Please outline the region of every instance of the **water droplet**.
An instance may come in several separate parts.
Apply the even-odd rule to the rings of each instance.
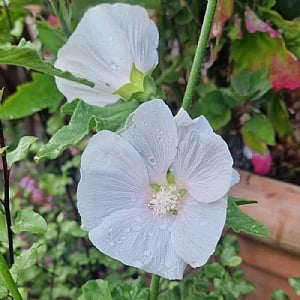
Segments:
[[[146,250],[143,252],[144,256],[150,256],[151,254],[152,253],[148,250]]]
[[[154,157],[149,157],[149,161],[152,165],[156,165],[156,161]]]
[[[153,232],[150,231],[148,234],[149,236],[153,236]]]
[[[161,129],[157,129],[157,133],[161,135],[163,134],[163,131]]]
[[[159,225],[159,228],[162,230],[166,230],[167,228],[168,227],[164,224],[160,224],[162,225]]]
[[[114,228],[109,228],[109,231],[107,232],[111,233],[113,229]]]
[[[161,136],[157,136],[157,137],[159,141],[163,141],[163,137]]]
[[[120,67],[113,63],[112,64],[111,62],[110,67],[112,70],[116,70],[120,69]]]
[[[146,122],[144,122],[144,126],[148,126],[148,123]]]

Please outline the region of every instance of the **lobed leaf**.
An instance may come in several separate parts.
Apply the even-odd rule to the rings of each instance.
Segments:
[[[69,72],[59,70],[50,64],[42,60],[37,50],[32,43],[26,42],[23,38],[17,46],[13,45],[0,45],[0,64],[5,64],[19,66],[27,68],[43,73],[50,75],[59,77],[79,83],[92,87],[95,84],[85,79],[79,78],[73,75]]]
[[[82,287],[82,294],[79,298],[79,300],[100,300],[98,299],[107,300],[113,300],[110,290],[108,286],[108,282],[100,279],[96,279],[98,280],[91,280],[85,283]]]
[[[227,216],[226,221],[226,225],[234,231],[238,233],[242,231],[243,232],[257,236],[264,237],[268,237],[269,235],[268,231],[265,227],[264,225],[253,219],[241,211],[241,210],[236,203],[236,199],[232,197],[229,197],[228,200]]]
[[[10,167],[15,163],[24,159],[27,155],[30,147],[37,139],[36,137],[32,136],[23,136],[19,141],[18,145],[16,149],[12,151],[7,153],[7,162]]]
[[[6,99],[6,100],[2,106],[0,106],[0,118],[5,119],[16,119],[25,117],[31,115],[36,112],[48,108],[54,110],[63,97],[59,91],[57,90],[54,78],[52,76],[41,74],[36,73],[32,73],[33,81],[25,83],[19,86],[18,87],[16,92]]]
[[[47,144],[41,147],[35,158],[37,160],[45,158],[54,159],[60,155],[60,154],[67,146],[77,144],[90,130],[90,128],[95,127],[97,131],[105,129],[113,131],[117,130],[123,124],[127,117],[138,105],[137,101],[120,102],[107,106],[103,108],[89,105],[79,100],[74,111],[69,124],[63,127],[54,134]]]
[[[35,212],[30,208],[23,208],[17,212],[17,215],[14,223],[11,227],[14,233],[18,234],[25,231],[30,232],[36,234],[45,234],[47,230],[47,224],[44,218],[39,214]]]

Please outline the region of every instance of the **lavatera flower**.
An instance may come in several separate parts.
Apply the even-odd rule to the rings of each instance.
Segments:
[[[204,116],[192,120],[183,108],[174,118],[164,101],[156,99],[142,104],[128,118],[124,128],[118,133],[103,130],[93,136],[82,156],[81,167],[81,177],[78,187],[78,207],[82,220],[82,228],[89,231],[89,237],[93,244],[101,251],[129,266],[133,266],[169,279],[181,279],[186,265],[198,267],[206,263],[213,252],[220,237],[226,219],[227,193],[231,185],[239,181],[239,175],[232,167],[233,162],[227,146],[220,136],[215,134]]]
[[[58,88],[69,102],[78,97],[89,104],[102,107],[115,102],[121,98],[127,98],[120,94],[120,87],[127,85],[134,81],[129,90],[133,92],[137,92],[142,91],[143,77],[147,72],[151,72],[157,64],[158,60],[157,48],[159,36],[157,28],[154,22],[150,19],[146,10],[140,6],[136,6],[120,3],[114,4],[101,4],[87,10],[87,11],[66,43],[58,52],[57,59],[54,66],[64,71],[68,71],[79,77],[87,79],[96,84],[93,88],[84,85],[60,78],[56,78],[56,83]]]

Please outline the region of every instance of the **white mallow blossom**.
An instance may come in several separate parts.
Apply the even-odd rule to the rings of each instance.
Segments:
[[[130,82],[130,76],[133,65],[141,72],[145,73],[152,70],[158,63],[158,58],[157,49],[159,36],[157,28],[155,24],[149,17],[146,10],[140,6],[136,6],[120,3],[114,4],[101,4],[87,10],[75,30],[66,43],[58,52],[57,59],[55,63],[55,67],[65,71],[68,71],[79,77],[87,79],[95,83],[93,88],[67,80],[60,78],[56,78],[56,83],[59,89],[68,101],[79,98],[91,105],[102,106],[116,102],[121,97],[114,93],[124,85]]]
[[[124,263],[170,279],[181,279],[186,265],[198,267],[206,263],[216,246],[225,223],[228,191],[231,186],[239,181],[238,173],[232,168],[233,161],[226,144],[221,137],[214,133],[204,116],[192,120],[184,109],[180,109],[175,118],[162,100],[157,99],[142,104],[128,118],[124,128],[118,133],[103,130],[93,136],[82,156],[81,167],[81,177],[78,187],[78,206],[83,228],[89,231],[89,238],[99,250]]]

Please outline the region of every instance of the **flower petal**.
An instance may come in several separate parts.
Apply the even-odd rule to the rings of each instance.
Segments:
[[[92,105],[103,106],[116,101],[121,97],[112,94],[122,86],[130,81],[130,74],[133,64],[141,71],[145,72],[154,67],[157,63],[157,54],[158,34],[156,26],[147,14],[146,10],[138,6],[133,6],[126,4],[116,3],[118,4],[102,4],[89,9],[84,15],[77,27],[64,46],[59,50],[55,67],[71,72],[75,75],[85,78],[95,83],[95,87],[91,88],[87,86],[79,84],[60,78],[56,78],[56,82],[59,89],[66,97],[68,101],[79,98]]]
[[[78,207],[82,220],[82,227],[88,230],[93,228],[100,224],[103,218],[110,215],[117,210],[135,207],[146,207],[152,195],[146,168],[141,158],[134,148],[124,139],[118,135],[109,131],[101,131],[93,136],[82,156],[81,165],[81,178],[78,187],[77,198],[78,196]]]
[[[167,171],[175,157],[177,149],[178,138],[177,135],[177,130],[174,119],[169,108],[162,100],[156,99],[157,100],[152,100],[141,105],[139,107],[135,112],[130,115],[124,128],[121,133],[124,138],[129,141],[140,154],[143,159],[149,173],[149,176],[151,183],[160,184],[165,184]]]
[[[204,265],[213,253],[220,237],[224,226],[226,217],[227,197],[224,197],[217,201],[210,203],[201,203],[194,199],[189,194],[183,200],[184,202],[178,214],[173,226],[171,235],[173,247],[178,255],[187,263],[194,267],[198,267]]]
[[[179,141],[178,152],[174,163],[171,169],[175,178],[177,186],[187,189],[190,194],[196,199],[201,202],[211,202],[221,198],[227,193],[230,187],[232,175],[232,158],[227,146],[221,137],[215,134],[204,117],[200,117],[189,126],[178,126]]]
[[[240,174],[234,169],[232,169],[232,176],[231,185],[229,186],[234,186],[236,184],[240,181]]]
[[[121,210],[116,212],[110,216],[106,217],[100,225],[90,231],[89,237],[93,244],[102,252],[118,260],[127,265],[139,268],[151,273],[154,273],[169,279],[181,279],[186,265],[182,259],[178,257],[171,245],[171,236],[170,229],[175,218],[174,216],[166,217],[156,217],[147,209],[130,209],[126,210]]]

